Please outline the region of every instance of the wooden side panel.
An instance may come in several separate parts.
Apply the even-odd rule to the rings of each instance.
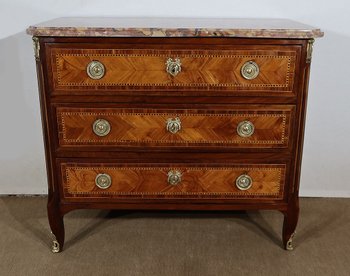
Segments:
[[[147,109],[91,108],[73,108],[57,107],[57,114],[59,137],[59,144],[63,146],[84,145],[95,145],[118,146],[122,145],[157,146],[191,146],[195,145],[202,146],[267,148],[284,148],[288,146],[290,132],[291,118],[293,110],[293,106],[285,106],[280,109],[256,107],[247,107],[243,110],[198,110],[194,109],[180,110]],[[108,135],[101,137],[95,134],[92,127],[94,120],[103,119],[109,122],[111,129]],[[254,125],[254,133],[249,137],[238,136],[237,127],[239,123],[248,120]],[[166,128],[167,120],[177,118],[181,121],[181,129],[176,133],[169,132]]]
[[[235,91],[239,90],[270,91],[279,91],[292,92],[295,76],[296,58],[297,52],[282,50],[276,46],[276,50],[175,50],[147,49],[119,49],[117,44],[115,49],[99,49],[97,44],[95,49],[53,48],[51,54],[53,85],[55,90],[75,90],[79,88],[90,90],[110,88],[117,89],[143,88],[152,90],[157,89],[196,90],[224,90]],[[106,70],[103,78],[98,80],[91,79],[86,72],[87,66],[93,60],[97,60],[103,64]],[[241,68],[247,61],[253,61],[257,63],[260,69],[258,77],[250,81],[242,77]],[[175,78],[166,72],[166,62],[168,58],[180,58],[182,71]]]
[[[228,164],[220,167],[211,165],[207,167],[199,166],[186,165],[165,166],[153,165],[127,166],[119,164],[86,164],[64,163],[61,166],[65,198],[83,197],[90,198],[101,198],[105,197],[122,198],[197,198],[201,199],[206,198],[265,198],[282,199],[285,176],[285,165],[266,165],[262,164],[250,165],[233,165]],[[252,187],[246,191],[242,191],[237,188],[235,184],[237,178],[243,174],[247,174],[252,178],[253,182]],[[96,186],[95,181],[96,176],[101,173],[110,175],[112,182],[110,187],[106,189],[101,189]],[[181,172],[182,178],[181,182],[176,185],[170,185],[167,180],[169,170],[177,170]]]

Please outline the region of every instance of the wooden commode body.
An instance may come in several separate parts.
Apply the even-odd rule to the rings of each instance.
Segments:
[[[50,226],[55,237],[53,251],[58,252],[63,248],[64,240],[63,215],[70,211],[83,208],[142,210],[240,210],[263,209],[279,210],[284,213],[283,242],[285,249],[292,249],[292,239],[298,220],[298,195],[309,72],[313,39],[324,35],[320,30],[288,20],[182,19],[80,18],[63,18],[30,27],[27,32],[33,36],[37,67],[49,186],[48,211]]]

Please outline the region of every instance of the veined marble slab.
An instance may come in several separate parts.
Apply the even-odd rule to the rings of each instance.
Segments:
[[[284,19],[258,19],[206,18],[155,18],[151,17],[147,18],[95,17],[68,17],[66,18],[59,18],[31,26],[27,29],[27,33],[34,36],[58,36],[62,37],[67,36],[90,37],[230,37],[253,38],[296,38],[305,39],[323,37],[323,32],[319,29],[295,21]]]

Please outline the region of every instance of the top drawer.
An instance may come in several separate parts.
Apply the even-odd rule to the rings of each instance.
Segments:
[[[178,45],[154,44],[149,45],[127,44],[90,44],[86,43],[74,44],[48,44],[49,65],[48,70],[51,81],[51,89],[54,93],[63,94],[89,95],[94,94],[125,94],[129,95],[144,94],[159,94],[172,96],[179,95],[197,95],[210,96],[231,95],[252,96],[261,95],[266,96],[277,95],[292,96],[295,88],[295,79],[298,57],[300,50],[299,46],[243,45],[227,45],[221,47],[217,45],[198,45],[194,48],[183,44]]]

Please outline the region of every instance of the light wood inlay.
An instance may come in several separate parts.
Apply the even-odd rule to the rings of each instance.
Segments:
[[[125,197],[148,198],[250,198],[264,198],[283,199],[283,187],[285,175],[285,165],[268,165],[260,164],[252,165],[238,164],[234,165],[226,164],[221,167],[217,166],[210,166],[206,167],[202,166],[184,165],[176,166],[142,165],[138,166],[114,164],[73,164],[70,163],[61,165],[65,198],[83,197],[94,198],[110,197],[121,198]],[[243,174],[247,174],[253,179],[253,184],[251,188],[246,191],[242,191],[237,188],[235,182],[238,177]],[[111,186],[107,189],[100,189],[95,184],[95,177],[101,173],[105,173],[111,176],[112,182]],[[170,185],[167,181],[167,173],[171,170],[177,170],[181,172],[182,176],[182,182],[176,185]]]
[[[146,89],[173,88],[185,90],[210,90],[214,89],[229,90],[259,90],[284,91],[291,92],[293,88],[295,69],[296,51],[268,50],[171,50],[149,49],[78,49],[52,48],[52,54],[54,87],[59,90],[64,89],[76,89],[80,87],[90,90],[99,89],[103,87],[136,87],[142,87]],[[86,72],[86,67],[93,60],[97,60],[105,65],[106,71],[105,76],[98,80],[89,78]],[[247,80],[241,76],[241,68],[243,64],[252,59],[261,68],[258,77],[252,80]],[[173,77],[166,72],[166,62],[168,58],[180,58],[182,71],[177,76]]]
[[[244,110],[186,110],[137,109],[124,109],[112,108],[108,109],[88,108],[71,108],[57,107],[57,114],[59,133],[59,141],[61,146],[76,145],[107,145],[111,146],[124,145],[146,145],[162,146],[166,145],[173,146],[191,146],[195,145],[204,146],[254,147],[259,148],[288,147],[291,116],[293,110],[292,106],[284,106],[279,109],[256,107],[248,107]],[[97,118],[107,120],[111,126],[110,133],[102,138],[93,132],[92,125]],[[237,132],[237,127],[239,123],[246,120],[252,122],[255,128],[253,136],[248,137],[240,137]],[[166,123],[168,118],[179,118],[181,122],[181,130],[173,134],[166,130]]]

